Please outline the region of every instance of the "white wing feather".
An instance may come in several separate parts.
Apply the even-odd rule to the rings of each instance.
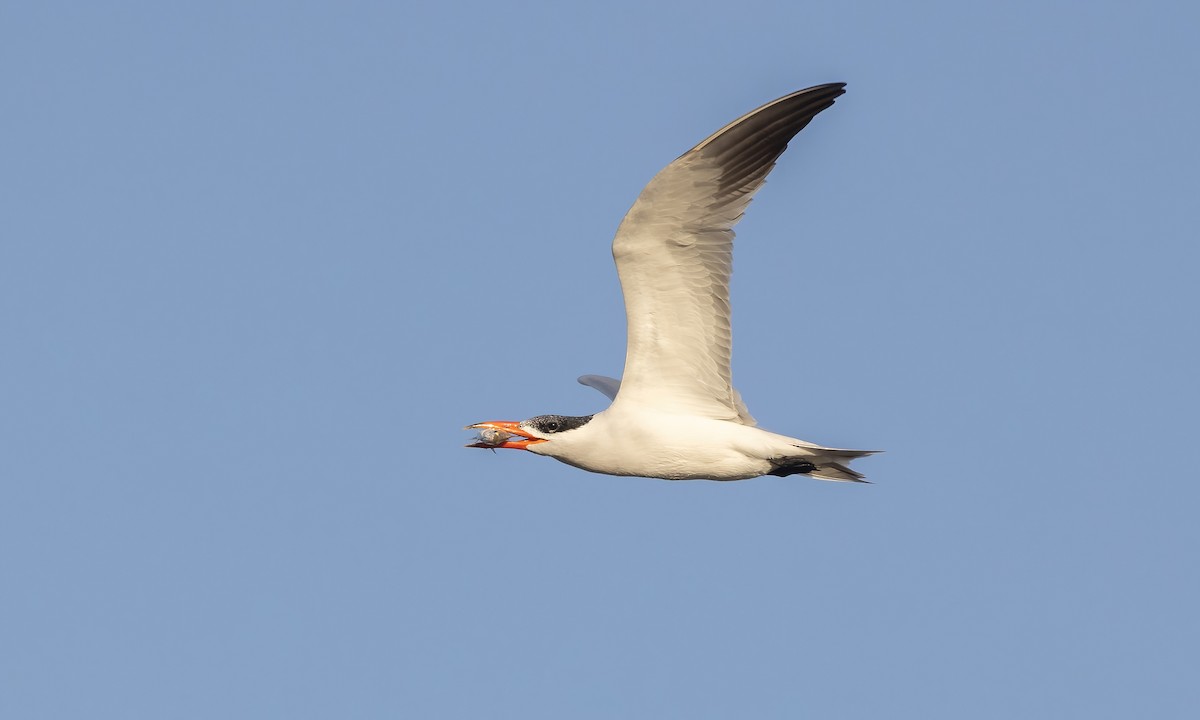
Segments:
[[[660,171],[644,189],[620,225],[612,246],[626,305],[628,340],[625,370],[614,405],[649,405],[661,411],[729,420],[752,426],[754,421],[731,382],[730,360],[732,341],[728,285],[732,267],[733,228],[792,137],[844,92],[840,83],[800,90],[757,109],[726,126]]]
[[[611,400],[615,400],[621,386],[621,380],[599,375],[584,375],[576,379],[582,385],[593,387]],[[750,414],[739,393],[733,390],[738,416],[737,421],[743,425],[756,426],[757,422]]]

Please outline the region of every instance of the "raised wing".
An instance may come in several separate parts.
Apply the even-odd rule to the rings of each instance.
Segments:
[[[576,379],[580,384],[594,388],[606,396],[611,400],[615,400],[621,387],[621,380],[599,375],[584,375]],[[733,392],[738,414],[737,422],[749,426],[756,426],[756,421],[750,414],[736,389]]]
[[[613,252],[624,295],[628,328],[627,358],[616,404],[645,404],[662,410],[755,424],[730,381],[731,331],[728,285],[732,266],[733,229],[791,139],[845,90],[842,82],[801,90],[765,105],[732,122],[672,162],[650,181],[623,220],[613,242]]]

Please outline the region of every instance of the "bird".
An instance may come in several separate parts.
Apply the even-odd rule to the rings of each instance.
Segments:
[[[485,421],[466,426],[481,433],[468,447],[520,449],[596,473],[673,480],[741,480],[767,475],[782,477],[801,475],[828,481],[867,482],[862,474],[848,467],[849,461],[879,452],[826,447],[759,428],[732,383],[729,285],[735,226],[794,136],[845,92],[845,82],[818,85],[782,96],[732,121],[667,165],[646,185],[618,227],[612,247],[624,299],[627,322],[627,351],[622,379],[587,374],[577,380],[604,393],[611,401],[607,409],[587,416],[541,415],[521,421]]]

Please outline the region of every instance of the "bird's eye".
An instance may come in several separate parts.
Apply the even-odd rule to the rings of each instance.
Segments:
[[[559,425],[558,421],[554,420],[550,420],[545,423],[545,428],[547,432],[557,432],[559,429]]]

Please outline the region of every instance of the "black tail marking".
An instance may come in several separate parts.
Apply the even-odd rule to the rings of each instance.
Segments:
[[[784,477],[796,474],[808,474],[816,470],[816,466],[812,462],[805,458],[799,457],[784,457],[776,459],[769,459],[773,469],[768,474],[775,476]]]

